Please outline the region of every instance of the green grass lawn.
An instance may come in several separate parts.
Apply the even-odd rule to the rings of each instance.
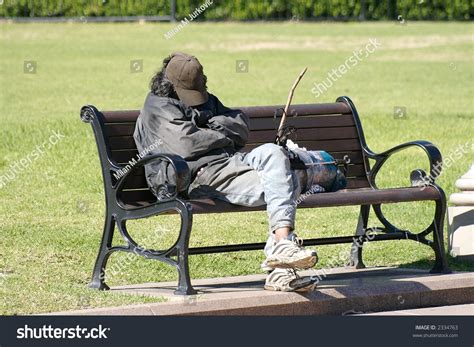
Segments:
[[[142,105],[152,73],[158,69],[164,56],[177,49],[195,54],[205,67],[210,91],[216,94],[229,106],[284,104],[290,84],[305,65],[308,71],[297,90],[294,103],[332,102],[340,95],[349,95],[358,107],[369,146],[375,151],[382,151],[403,142],[420,139],[433,141],[445,156],[466,143],[472,144],[474,131],[473,98],[473,23],[414,23],[399,25],[391,23],[245,23],[191,24],[168,41],[162,36],[173,24],[0,24],[1,128],[0,157],[0,175],[4,175],[13,163],[27,156],[56,130],[65,136],[0,190],[0,314],[24,314],[155,301],[159,299],[95,291],[87,288],[100,239],[104,213],[103,189],[99,163],[91,128],[78,119],[81,105],[92,104],[101,109],[139,109]],[[266,212],[225,215],[195,216],[191,245],[265,241],[267,227]],[[355,230],[358,207],[298,211],[297,230],[302,237],[349,235]],[[365,247],[365,263],[370,266],[397,265],[429,268],[435,256],[430,248],[411,241],[369,243]],[[190,257],[192,278],[258,273],[263,251]],[[109,266],[121,267],[107,279],[113,285],[177,279],[175,270],[159,263],[118,254],[111,257]],[[429,167],[423,151],[414,149],[396,155],[380,174],[380,186],[407,186],[411,169]],[[176,231],[177,215],[130,222],[130,231],[140,240],[150,240],[159,248],[172,241]],[[411,203],[386,207],[387,215],[400,227],[420,231],[428,225],[434,215],[431,203]],[[321,82],[328,72],[342,64],[356,50],[365,46],[374,37],[383,45],[343,76],[325,93],[316,99],[311,91],[314,82]],[[473,160],[472,151],[453,163],[440,177],[439,182],[448,195],[455,191],[454,181],[467,170]],[[349,250],[350,244],[319,247],[320,267],[344,265],[339,253]],[[130,60],[143,60],[143,72],[131,73]],[[236,60],[248,60],[248,73],[236,73]],[[36,61],[36,74],[24,73],[24,61]],[[469,265],[450,258],[452,269],[472,270]],[[394,119],[395,106],[406,107],[405,119]]]

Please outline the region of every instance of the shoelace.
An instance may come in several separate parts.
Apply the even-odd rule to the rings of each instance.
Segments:
[[[295,277],[295,279],[300,279],[300,276],[298,274],[295,269],[291,268],[289,270]]]
[[[295,236],[293,240],[293,241],[297,246],[302,247],[303,245],[303,239],[299,238],[300,237]]]

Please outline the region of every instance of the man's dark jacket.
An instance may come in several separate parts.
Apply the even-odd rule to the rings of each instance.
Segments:
[[[209,100],[204,104],[197,107],[188,107],[178,100],[171,98],[159,97],[149,92],[146,98],[144,106],[137,120],[134,137],[139,153],[157,154],[162,153],[177,154],[184,158],[188,164],[193,179],[200,168],[214,161],[225,157],[229,157],[244,147],[249,135],[247,116],[239,110],[232,110],[226,107],[213,95],[209,93]],[[170,164],[163,162],[156,162],[145,166],[146,177],[148,184],[155,195],[161,196],[158,188],[166,187],[169,193],[174,193],[175,185]]]

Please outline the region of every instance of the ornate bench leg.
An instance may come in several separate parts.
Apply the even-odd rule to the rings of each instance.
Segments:
[[[183,202],[183,208],[180,209],[181,221],[181,227],[178,242],[176,246],[177,264],[177,268],[179,276],[178,282],[178,286],[174,294],[181,295],[190,295],[198,293],[192,286],[189,272],[188,257],[188,250],[189,240],[192,228],[192,213],[189,205]]]
[[[115,226],[115,222],[113,216],[107,215],[105,223],[101,242],[99,251],[94,267],[92,279],[88,287],[101,290],[108,290],[109,288],[105,283],[105,269],[106,265],[109,255],[108,251],[111,246]]]
[[[452,272],[449,267],[447,262],[444,245],[443,231],[444,225],[444,218],[446,210],[446,205],[444,192],[440,191],[442,196],[441,200],[436,200],[436,208],[435,217],[432,225],[433,235],[433,245],[432,247],[435,253],[435,264],[429,273],[450,273]]]
[[[362,252],[363,242],[358,237],[353,243],[351,247],[350,258],[350,266],[354,266],[356,269],[360,269],[365,268],[362,258]],[[357,226],[355,234],[356,237],[363,236],[367,227],[369,214],[370,210],[370,205],[361,205],[359,217]]]

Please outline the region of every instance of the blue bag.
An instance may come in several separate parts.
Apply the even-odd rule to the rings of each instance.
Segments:
[[[314,191],[314,186],[320,186],[327,192],[333,192],[345,188],[347,184],[347,181],[343,173],[338,167],[335,159],[328,153],[324,151],[303,150],[298,148],[289,150],[289,154],[291,166],[298,174],[304,177],[303,180],[306,184],[302,191]]]

